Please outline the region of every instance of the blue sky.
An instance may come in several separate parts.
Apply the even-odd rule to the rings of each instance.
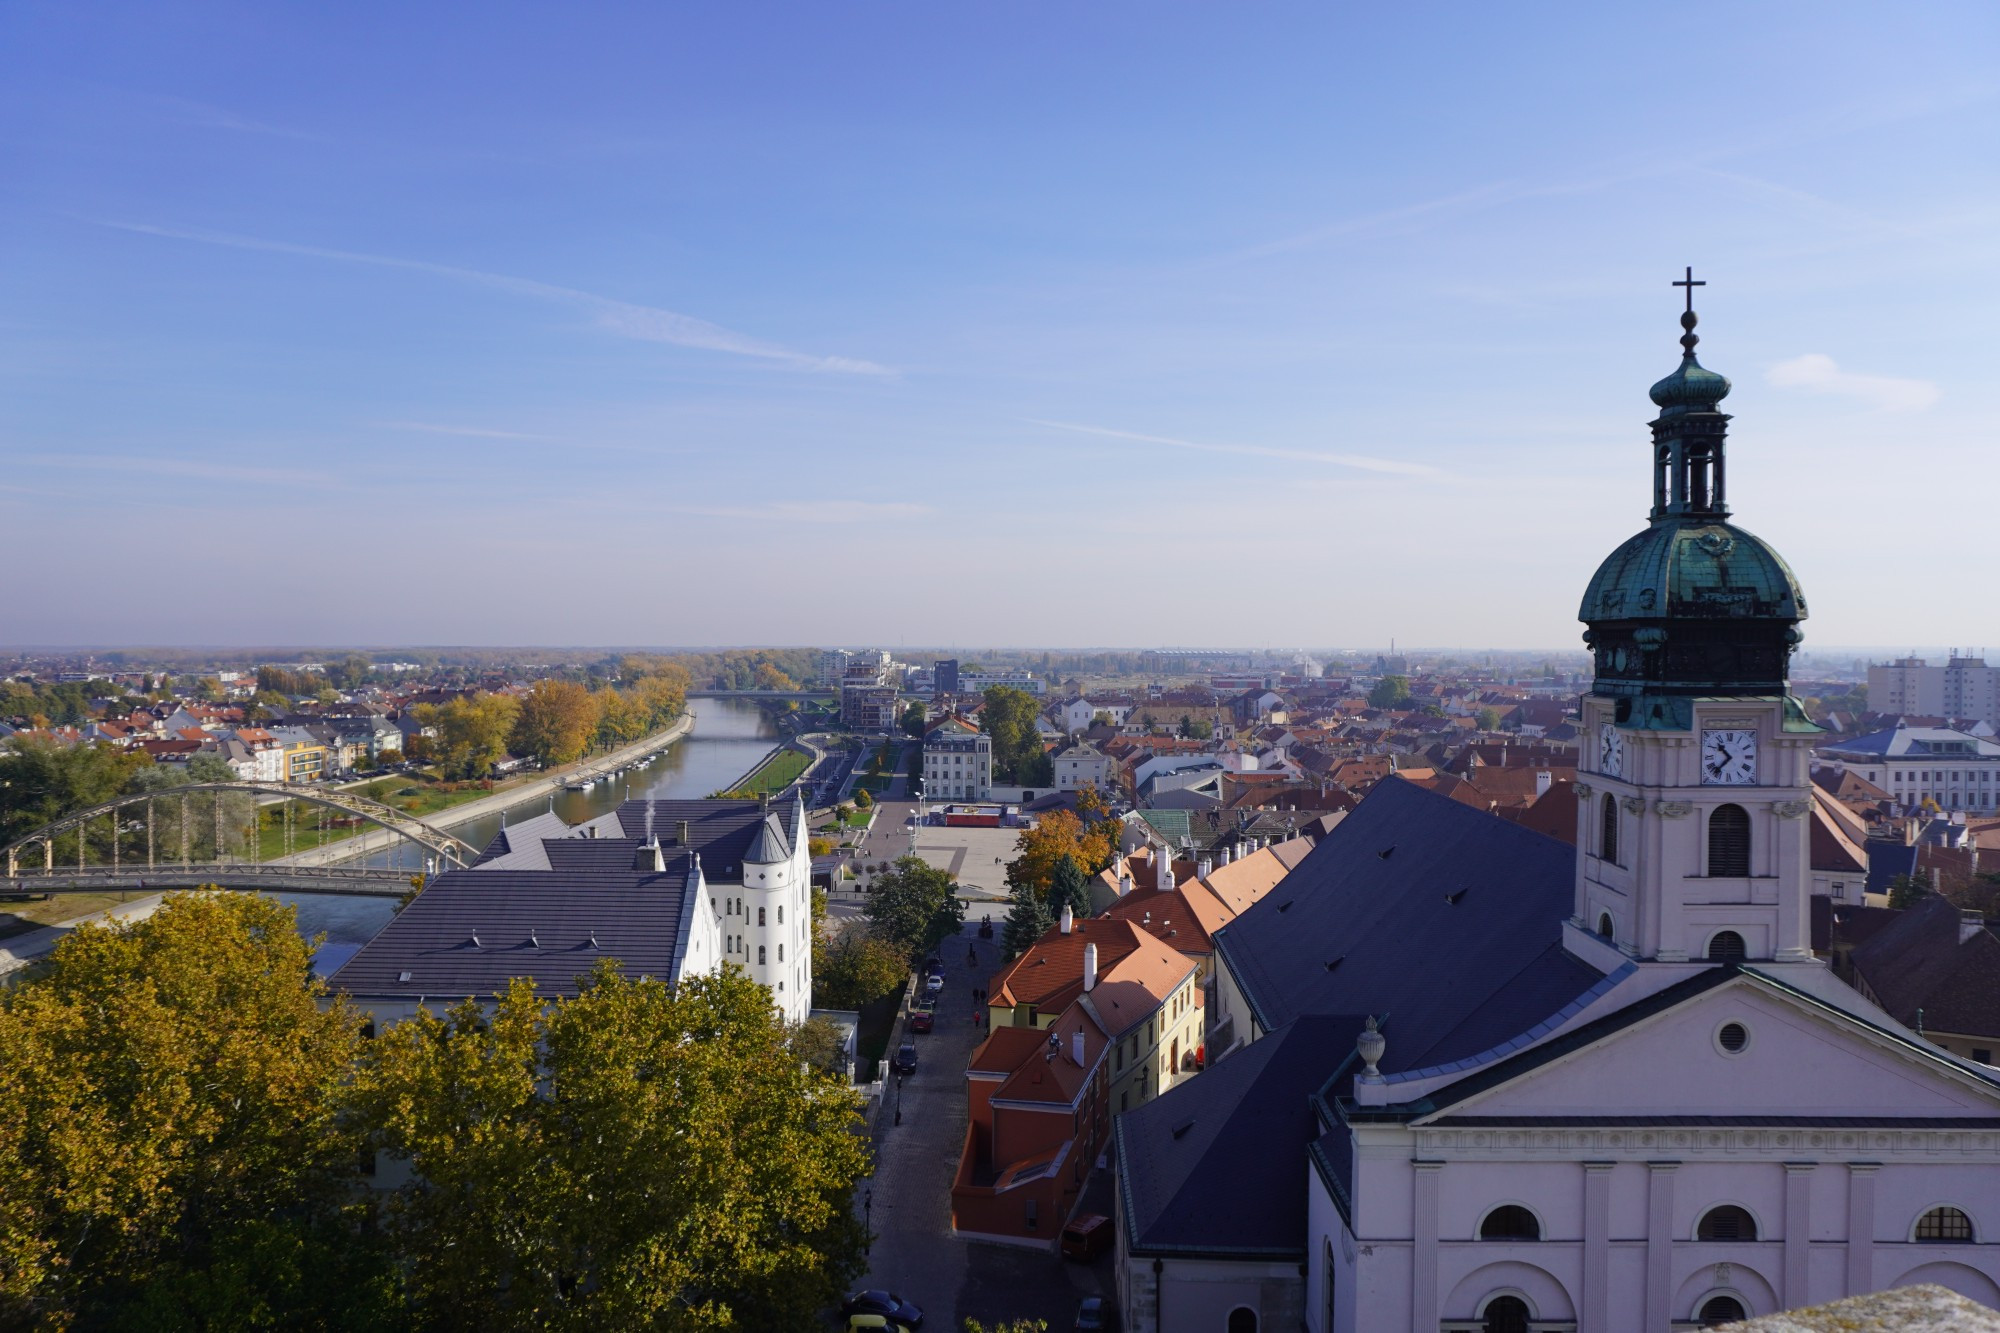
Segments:
[[[2000,10],[1976,4],[1429,7],[1300,5],[100,6],[12,3],[0,21],[0,642],[716,643],[783,642],[1575,646],[1575,603],[1595,561],[1644,522],[1648,385],[1675,365],[1681,266],[1699,270],[1704,362],[1734,379],[1731,490],[1739,521],[1786,552],[1813,602],[1807,645],[2000,644],[1991,552],[2000,289]]]

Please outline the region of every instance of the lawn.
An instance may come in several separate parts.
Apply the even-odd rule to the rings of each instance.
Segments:
[[[140,895],[135,892],[56,894],[42,900],[14,901],[0,899],[0,940],[50,925],[124,905]]]
[[[811,755],[795,750],[783,749],[775,754],[739,784],[720,795],[742,798],[778,793],[788,787],[804,773],[811,763]]]

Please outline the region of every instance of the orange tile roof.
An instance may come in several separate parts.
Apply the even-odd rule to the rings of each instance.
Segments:
[[[1007,1005],[1032,1005],[1044,1013],[1062,1010],[1082,993],[1082,969],[1085,944],[1097,944],[1100,977],[1121,958],[1152,938],[1127,922],[1098,917],[1077,921],[1073,933],[1064,936],[1059,927],[1053,928],[994,977],[989,988],[995,1003]]]

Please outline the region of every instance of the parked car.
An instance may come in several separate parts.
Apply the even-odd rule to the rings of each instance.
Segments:
[[[913,1043],[906,1043],[899,1047],[893,1062],[893,1068],[896,1073],[903,1075],[913,1074],[916,1070],[918,1061],[917,1048]]]
[[[934,1014],[932,1010],[926,1009],[918,1009],[911,1012],[908,1027],[911,1032],[928,1033],[934,1030]]]
[[[944,977],[940,974],[933,974],[926,979],[925,990],[926,999],[934,1000],[940,994],[944,984]]]
[[[1081,1300],[1073,1327],[1076,1333],[1102,1333],[1116,1328],[1115,1315],[1102,1297],[1091,1296]]]
[[[856,1316],[873,1316],[890,1320],[896,1324],[912,1329],[921,1326],[924,1317],[921,1309],[905,1301],[897,1294],[881,1289],[870,1289],[851,1294],[841,1306],[841,1313],[851,1319]]]

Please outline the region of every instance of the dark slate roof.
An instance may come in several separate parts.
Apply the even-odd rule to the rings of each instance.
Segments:
[[[1881,838],[1869,838],[1865,845],[1868,864],[1865,891],[1872,894],[1887,894],[1893,880],[1901,876],[1916,874],[1918,867],[1918,848],[1896,840]]]
[[[1234,1053],[1199,1076],[1138,1109],[1118,1117],[1114,1127],[1128,1244],[1138,1254],[1200,1253],[1249,1257],[1300,1258],[1307,1229],[1306,1179],[1300,1168],[1301,1155],[1319,1131],[1310,1098],[1353,1045],[1365,1019],[1353,1015],[1306,1017]]]
[[[1558,942],[1573,901],[1574,848],[1407,782],[1382,782],[1273,890],[1215,936],[1267,1033],[1310,1013],[1382,1015],[1389,1040],[1382,1070],[1392,1074],[1473,1056],[1551,1016],[1601,980],[1600,974],[1563,952]]]
[[[704,876],[710,881],[740,881],[743,865],[761,829],[767,813],[783,820],[792,808],[788,803],[773,802],[768,808],[760,800],[653,800],[637,798],[622,803],[613,813],[625,836],[642,842],[650,832],[657,835],[670,860],[676,848],[684,846],[700,854]],[[688,823],[686,842],[681,842],[681,822]]]
[[[533,977],[543,995],[574,995],[576,977],[589,971],[601,957],[616,958],[626,975],[671,978],[684,931],[689,865],[683,857],[662,874],[636,874],[627,865],[618,871],[553,876],[549,871],[459,870],[438,877],[332,976],[331,989],[361,996],[427,997],[448,1002],[496,994],[514,977]]]
[[[765,817],[758,827],[755,839],[743,858],[743,862],[755,864],[780,864],[788,860],[791,854],[788,839],[783,829],[779,815],[774,812]]]
[[[631,838],[564,838],[545,840],[543,847],[551,871],[565,875],[583,872],[621,872],[634,870],[639,840]]]
[[[1852,949],[1851,966],[1883,1009],[1905,1024],[1915,1027],[1920,1010],[1925,1030],[1974,1036],[2000,1036],[2000,940],[1982,925],[1968,932],[1961,932],[1962,911],[1948,899],[1932,894],[1901,913],[1897,919]]]

